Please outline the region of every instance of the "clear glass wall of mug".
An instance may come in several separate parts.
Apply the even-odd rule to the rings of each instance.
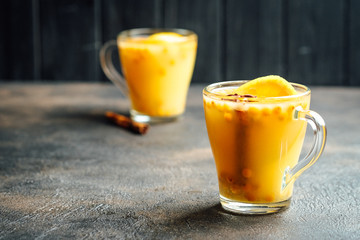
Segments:
[[[119,34],[116,41],[110,41],[103,46],[100,52],[101,65],[104,72],[109,79],[129,98],[131,103],[130,110],[130,114],[132,119],[139,122],[163,122],[175,120],[182,115],[185,109],[188,89],[191,81],[195,63],[197,48],[197,36],[194,32],[183,29],[155,29],[145,28],[143,29],[133,29],[124,31]],[[114,48],[118,48],[123,76],[117,72],[111,60],[111,55]]]

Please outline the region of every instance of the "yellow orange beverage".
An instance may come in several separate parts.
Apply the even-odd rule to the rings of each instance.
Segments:
[[[304,85],[292,84],[295,94],[290,96],[272,97],[257,97],[249,94],[239,95],[234,91],[246,81],[238,81],[236,82],[225,82],[208,86],[204,91],[203,97],[206,123],[211,147],[215,161],[218,176],[220,199],[223,206],[229,210],[252,213],[267,213],[288,207],[292,196],[294,179],[288,182],[288,172],[297,165],[307,127],[307,122],[295,117],[297,109],[308,111],[310,103],[310,92]]]
[[[153,119],[170,118],[176,117],[182,114],[185,108],[188,88],[191,80],[196,57],[197,43],[197,37],[195,33],[187,30],[165,30],[159,31],[153,30],[139,29],[137,33],[125,32],[119,35],[117,41],[121,62],[122,70],[128,86],[131,103],[131,114],[136,116],[141,115],[147,116]]]

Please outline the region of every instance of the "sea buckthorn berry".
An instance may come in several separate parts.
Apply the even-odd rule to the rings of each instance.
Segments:
[[[248,168],[244,168],[242,171],[242,176],[245,178],[250,178],[252,175],[252,171]]]
[[[276,198],[272,195],[268,195],[265,197],[265,201],[268,202],[273,202],[275,199]]]
[[[251,202],[256,200],[255,194],[251,192],[247,192],[245,195],[245,196],[248,201],[252,201]]]
[[[280,111],[282,111],[280,106],[276,106],[273,110],[273,114],[278,115],[282,112]]]
[[[232,118],[232,114],[229,112],[225,112],[224,115],[224,119],[229,122],[231,122],[233,117]]]
[[[272,113],[271,112],[269,108],[266,108],[262,109],[262,115],[264,116],[268,116]]]
[[[242,193],[242,189],[240,185],[236,184],[234,184],[230,186],[230,191],[235,194],[237,194]]]
[[[208,101],[204,101],[206,102],[206,106],[209,108],[212,108],[213,106],[212,102]]]
[[[251,118],[251,119],[255,121],[259,119],[260,115],[260,110],[258,108],[254,107],[250,107],[248,110],[248,113]]]
[[[295,106],[294,105],[290,105],[287,110],[287,111],[289,118],[292,118],[294,112]]]
[[[283,112],[282,112],[278,115],[278,119],[281,121],[284,121],[287,117],[287,113]]]

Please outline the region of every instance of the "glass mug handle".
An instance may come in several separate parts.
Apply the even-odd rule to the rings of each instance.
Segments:
[[[113,64],[112,59],[112,54],[114,49],[117,49],[117,44],[115,40],[110,40],[103,45],[100,51],[100,63],[103,70],[106,76],[119,88],[123,95],[128,96],[128,88],[126,82],[124,78],[116,69]]]
[[[307,121],[313,130],[314,136],[314,141],[312,147],[307,155],[301,160],[291,169],[289,167],[285,170],[283,182],[282,187],[283,191],[290,183],[294,181],[307,169],[311,166],[318,160],[324,149],[327,135],[327,131],[324,119],[317,113],[313,111],[309,110],[303,110],[302,106],[297,106],[295,110],[294,118],[298,120]]]

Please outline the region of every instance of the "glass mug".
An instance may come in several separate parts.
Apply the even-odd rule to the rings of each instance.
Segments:
[[[125,96],[129,97],[131,103],[130,112],[131,117],[134,121],[143,122],[162,122],[175,120],[182,115],[185,109],[187,93],[192,76],[195,63],[197,48],[197,36],[193,31],[182,29],[161,29],[143,28],[123,31],[117,37],[117,41],[112,40],[106,43],[102,48],[100,52],[100,60],[101,66],[105,74],[121,91]],[[111,55],[114,48],[118,48],[123,76],[116,70],[112,62]],[[152,34],[164,32],[170,36],[162,36],[151,38]],[[174,33],[176,37],[170,35]]]
[[[219,186],[220,201],[223,208],[229,211],[242,214],[265,214],[277,212],[289,208],[294,182],[299,175],[317,161],[324,149],[327,135],[325,123],[322,117],[309,109],[311,92],[309,88],[300,84],[290,83],[299,94],[290,96],[261,98],[250,98],[235,96],[228,96],[223,90],[237,88],[248,81],[231,81],[211,84],[203,90],[204,111],[208,135],[216,166]],[[314,142],[310,151],[303,160],[298,161],[301,151],[308,122],[314,131]]]

